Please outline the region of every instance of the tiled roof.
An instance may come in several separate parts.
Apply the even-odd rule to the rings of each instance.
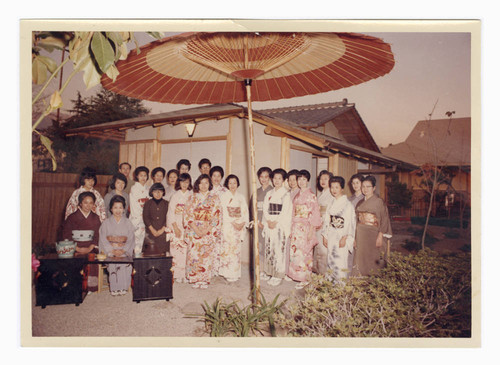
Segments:
[[[275,116],[294,122],[297,126],[304,127],[313,127],[313,128],[321,126],[338,116],[350,110],[354,109],[354,104],[350,104],[339,102],[334,103],[328,103],[298,106],[260,110],[258,111],[261,113],[272,117]]]
[[[471,117],[466,118],[459,118],[445,119],[426,121],[419,121],[404,142],[392,145],[382,149],[383,154],[414,164],[419,165],[428,163],[435,164],[439,166],[466,166],[471,164]]]

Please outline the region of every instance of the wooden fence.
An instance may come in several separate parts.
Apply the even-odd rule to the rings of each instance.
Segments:
[[[51,173],[33,172],[32,189],[32,245],[43,245],[55,243],[60,237],[65,211],[66,205],[74,190],[79,187],[78,180],[80,174],[60,173]],[[97,175],[97,184],[95,187],[103,197],[107,190],[108,182],[112,175]]]

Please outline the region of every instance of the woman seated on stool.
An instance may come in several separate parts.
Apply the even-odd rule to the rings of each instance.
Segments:
[[[109,257],[119,257],[132,256],[135,245],[135,238],[134,234],[135,228],[128,218],[125,215],[126,204],[124,199],[121,195],[116,195],[111,198],[109,207],[112,216],[104,221],[101,226],[99,232],[99,249]],[[108,264],[110,290],[112,295],[125,295],[131,283],[132,264]]]
[[[64,222],[62,235],[62,239],[73,240],[73,230],[90,230],[94,232],[92,240],[83,242],[77,241],[76,254],[98,253],[97,247],[99,240],[99,230],[101,223],[99,216],[92,211],[95,205],[96,197],[92,192],[83,192],[78,195],[78,203],[77,210],[73,213],[70,214]],[[97,265],[87,265],[86,272],[88,290],[91,292],[97,291],[98,285],[98,269]]]

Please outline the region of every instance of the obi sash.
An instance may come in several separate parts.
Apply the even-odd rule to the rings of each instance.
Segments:
[[[379,223],[375,214],[367,212],[359,212],[359,214],[358,218],[360,223],[366,225],[378,227],[379,225]]]
[[[193,214],[194,216],[194,220],[199,221],[211,221],[212,217],[212,214],[211,209],[196,209]]]
[[[310,211],[307,205],[303,204],[305,205],[296,205],[295,208],[295,218],[308,218],[310,213]]]
[[[268,213],[271,215],[279,215],[282,209],[282,204],[278,204],[270,203],[269,206]]]
[[[344,218],[340,216],[332,215],[330,215],[330,224],[333,228],[337,229],[341,229],[344,228]]]
[[[180,203],[176,205],[175,209],[175,213],[176,215],[180,215],[183,214],[184,210],[185,204]]]
[[[241,218],[241,208],[239,207],[232,207],[228,206],[227,209],[229,217],[234,218]]]

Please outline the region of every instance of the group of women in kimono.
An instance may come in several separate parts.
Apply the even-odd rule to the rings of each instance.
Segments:
[[[372,176],[354,175],[350,181],[353,193],[349,198],[344,194],[345,180],[340,176],[334,176],[326,170],[319,173],[317,186],[318,194],[314,194],[309,186],[310,174],[307,170],[294,170],[287,172],[282,169],[260,168],[258,174],[261,185],[257,192],[257,217],[259,224],[259,234],[263,239],[259,248],[262,270],[260,278],[272,286],[279,285],[283,279],[297,281],[296,288],[300,289],[307,285],[313,272],[326,275],[334,281],[339,282],[350,275],[368,275],[376,273],[384,266],[387,240],[392,234],[387,209],[382,199],[375,194],[376,179]]]
[[[150,183],[149,168],[138,166],[133,172],[134,183],[127,195],[128,178],[120,172],[114,175],[110,182],[110,190],[103,199],[94,187],[96,180],[95,173],[85,168],[80,177],[80,187],[72,194],[66,209],[63,238],[71,239],[71,230],[92,229],[95,233],[92,242],[78,242],[77,253],[103,252],[109,256],[126,256],[139,255],[147,247],[155,247],[156,253],[169,253],[173,258],[174,279],[178,282],[186,282],[199,289],[207,289],[214,276],[221,276],[229,282],[237,281],[241,276],[241,249],[251,221],[259,227],[259,255],[261,266],[260,278],[272,286],[279,285],[284,280],[295,281],[297,290],[308,284],[312,272],[327,275],[337,282],[349,275],[367,275],[377,272],[384,264],[385,245],[392,234],[386,205],[375,193],[376,179],[370,176],[354,175],[350,183],[354,192],[348,199],[344,192],[344,179],[323,170],[318,177],[318,196],[309,187],[310,173],[306,171],[260,168],[257,174],[261,186],[257,191],[257,215],[249,211],[246,198],[238,192],[239,178],[232,174],[224,178],[224,170],[219,166],[212,167],[209,159],[202,159],[198,165],[200,174],[193,184],[190,173],[191,163],[187,160],[180,160],[175,169],[168,172],[159,167],[152,170]],[[124,295],[130,285],[132,266],[127,264],[108,265],[111,294]],[[97,273],[88,271],[88,286],[90,291],[97,290]],[[96,265],[89,265],[89,270],[95,270]]]

